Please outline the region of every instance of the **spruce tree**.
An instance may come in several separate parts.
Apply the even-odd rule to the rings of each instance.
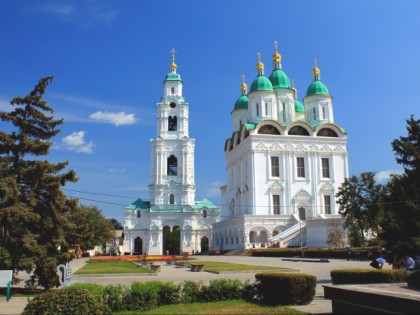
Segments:
[[[68,199],[61,189],[67,182],[77,182],[75,171],[65,171],[69,162],[52,163],[45,159],[52,145],[51,139],[60,132],[59,126],[63,124],[63,120],[54,118],[53,109],[42,99],[53,77],[42,78],[31,93],[24,97],[15,97],[10,104],[15,108],[10,112],[0,112],[3,128],[7,122],[11,124],[8,131],[0,130],[0,231],[1,235],[0,242],[0,269],[11,269],[16,272],[22,270],[33,273],[29,284],[38,285],[48,289],[58,285],[58,278],[56,274],[56,265],[67,262],[71,259],[68,254],[60,252],[59,248],[66,243],[66,231],[70,224],[68,219],[71,212],[78,206],[77,201]]]
[[[403,166],[404,170],[403,175],[394,175],[387,187],[388,193],[385,199],[386,205],[383,218],[381,224],[381,231],[380,236],[385,242],[385,246],[390,250],[398,254],[420,254],[420,119],[415,120],[413,116],[406,121],[407,136],[402,136],[392,142],[392,147],[395,153],[397,162]]]

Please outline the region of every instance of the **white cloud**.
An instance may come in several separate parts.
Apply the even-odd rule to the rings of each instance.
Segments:
[[[85,142],[84,138],[85,134],[85,132],[83,131],[77,131],[79,132],[74,132],[71,134],[67,136],[62,139],[65,145],[69,146],[70,147],[74,147],[83,145]]]
[[[94,142],[93,144],[93,142],[89,142],[89,143],[83,146],[78,147],[76,150],[76,152],[81,153],[89,153],[87,154],[93,153]]]
[[[85,139],[84,139],[86,132],[82,131],[77,131],[63,138],[62,141],[66,147],[70,150],[80,153],[89,153],[87,154],[93,153],[93,151],[94,143],[92,142],[86,143]]]
[[[386,182],[390,180],[391,176],[391,174],[400,175],[404,172],[400,170],[384,170],[386,171],[382,171],[375,174],[375,180],[379,182]]]
[[[50,0],[44,0],[43,4],[38,2],[37,3],[27,8],[30,12],[39,13],[37,12],[46,13],[52,15],[67,23],[83,28],[87,28],[97,23],[110,25],[115,20],[117,13],[112,4],[104,1],[88,0],[74,0],[70,2],[66,1]]]
[[[99,111],[90,115],[90,118],[99,121],[114,124],[115,126],[126,125],[130,125],[135,123],[136,121],[135,114],[127,114],[123,111],[117,113],[109,112],[105,112]]]
[[[126,169],[124,168],[119,168],[121,169],[115,168],[111,168],[107,170],[109,171],[107,172],[116,173],[121,173],[125,172]]]

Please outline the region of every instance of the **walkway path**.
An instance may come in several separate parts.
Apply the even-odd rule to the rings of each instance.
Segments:
[[[332,311],[330,300],[325,300],[322,285],[330,282],[330,271],[336,269],[370,268],[368,261],[350,261],[333,259],[326,263],[316,262],[302,262],[284,261],[280,258],[264,257],[226,256],[194,256],[200,260],[227,262],[267,266],[282,267],[295,269],[299,272],[313,275],[317,277],[317,285],[315,298],[311,304],[303,306],[295,306],[295,308],[308,313],[314,314],[321,313],[326,314]],[[242,272],[240,273],[230,273],[216,274],[205,272],[192,272],[185,268],[177,268],[173,266],[166,266],[162,265],[161,271],[156,276],[132,275],[125,276],[121,275],[115,276],[74,276],[72,282],[89,282],[103,284],[129,284],[134,281],[147,281],[152,280],[171,281],[177,283],[187,280],[200,281],[207,283],[214,279],[223,278],[238,279],[242,281],[249,280],[253,282],[255,279],[255,273]],[[2,295],[0,298],[0,314],[20,314],[23,310],[27,302],[27,298],[20,298],[14,297],[7,303]],[[81,258],[71,262],[71,266],[74,272],[83,266],[88,258]],[[19,277],[27,278],[26,274],[19,274]],[[384,265],[384,268],[391,269],[389,265]]]

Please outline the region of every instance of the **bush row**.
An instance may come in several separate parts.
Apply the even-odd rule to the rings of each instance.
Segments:
[[[411,272],[404,270],[392,270],[374,269],[376,270],[368,269],[350,269],[346,270],[332,270],[330,274],[331,274],[332,284],[355,284],[378,283],[393,283],[406,282],[408,276]]]
[[[300,249],[290,248],[271,248],[269,249],[255,249],[251,251],[251,256],[264,257],[300,257],[301,253]],[[303,257],[310,258],[346,258],[345,249],[303,249]],[[376,258],[377,251],[368,249],[361,249],[359,250],[353,250],[353,253],[358,252],[358,259],[362,259],[364,260],[369,259],[368,255],[370,251]]]
[[[117,311],[142,311],[164,305],[183,303],[210,302],[238,299],[272,305],[307,304],[313,299],[315,292],[316,278],[310,275],[281,273],[262,273],[256,275],[257,282],[253,283],[230,279],[218,279],[210,281],[209,285],[204,285],[202,281],[185,281],[179,285],[172,282],[151,281],[145,282],[133,282],[130,286],[120,285],[110,285],[104,286],[86,283],[76,284],[69,287],[40,294],[30,301],[25,309],[24,314],[53,314],[66,312],[73,314],[110,314]]]

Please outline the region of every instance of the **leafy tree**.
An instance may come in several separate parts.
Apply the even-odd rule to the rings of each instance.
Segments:
[[[115,218],[111,218],[107,220],[113,225],[115,230],[122,230],[123,228],[123,227],[119,221]]]
[[[360,177],[354,176],[347,178],[339,189],[336,195],[338,201],[336,202],[340,205],[339,212],[345,219],[344,226],[348,231],[349,240],[352,246],[365,246],[368,238],[376,237],[379,228],[380,204],[384,194],[384,188],[381,184],[377,184],[374,178],[375,174],[372,172],[365,172],[360,175]]]
[[[115,230],[110,221],[105,218],[100,209],[95,206],[90,206],[82,205],[72,210],[70,217],[70,221],[72,224],[71,230],[69,231],[68,240],[70,244],[80,244],[82,250],[92,248],[97,245],[107,242],[114,237]]]
[[[77,200],[69,200],[60,188],[68,182],[77,182],[75,171],[62,172],[67,166],[69,162],[53,163],[39,158],[48,155],[52,143],[51,139],[61,131],[57,128],[64,122],[53,117],[53,110],[42,98],[53,77],[42,78],[31,93],[24,97],[15,97],[10,104],[16,108],[10,112],[0,112],[0,118],[3,122],[2,126],[6,127],[5,123],[11,123],[9,132],[0,130],[0,229],[2,236],[0,240],[0,269],[24,270],[28,272],[33,272],[30,283],[39,285],[47,289],[58,285],[58,278],[56,274],[56,264],[68,262],[71,256],[59,251],[59,246],[66,243],[65,237],[68,226],[68,212],[77,207]]]
[[[343,247],[345,244],[345,234],[342,225],[342,219],[332,219],[328,221],[328,225],[327,244],[332,247]]]
[[[406,120],[407,124],[406,128],[408,133],[408,136],[402,136],[392,142],[392,147],[395,153],[397,163],[403,165],[404,171],[403,175],[393,175],[391,180],[387,187],[388,193],[385,198],[386,206],[381,224],[381,230],[380,237],[384,240],[386,248],[397,253],[406,254],[419,254],[420,248],[420,120],[415,120],[412,115],[410,119]]]

